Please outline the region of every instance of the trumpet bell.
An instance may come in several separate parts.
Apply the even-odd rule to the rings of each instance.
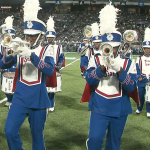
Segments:
[[[100,48],[102,51],[102,55],[105,56],[111,56],[111,55],[113,52],[113,48],[110,44],[106,43],[107,44],[102,44]]]
[[[83,32],[84,36],[88,38],[92,37],[92,30],[91,26],[88,25],[84,27]]]
[[[11,44],[12,40],[12,38],[10,34],[6,33],[4,33],[0,38],[0,44],[1,42],[3,46],[6,47]]]
[[[123,38],[125,42],[132,43],[136,42],[138,38],[137,32],[133,30],[126,30],[123,34]]]

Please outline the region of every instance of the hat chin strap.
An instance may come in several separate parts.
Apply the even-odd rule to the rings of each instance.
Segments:
[[[41,31],[33,45],[34,47],[36,45],[42,33]]]

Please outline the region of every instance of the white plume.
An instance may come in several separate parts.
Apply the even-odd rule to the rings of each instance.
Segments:
[[[14,20],[13,16],[9,16],[5,19],[6,29],[13,29],[13,20]]]
[[[144,39],[144,41],[150,41],[150,28],[147,27],[145,30]]]
[[[28,21],[37,20],[38,11],[41,9],[39,2],[39,0],[25,0],[25,2],[23,6],[24,6],[24,21]]]
[[[54,23],[55,23],[52,16],[51,15],[47,21],[47,31],[55,31],[54,26],[55,28]]]
[[[117,21],[117,14],[119,10],[120,9],[115,8],[112,4],[111,6],[111,2],[102,9],[101,10],[99,15],[100,23],[100,31],[101,35],[105,34],[106,33],[112,33],[117,31],[116,25]]]
[[[91,25],[92,29],[92,36],[95,36],[100,35],[99,30],[99,26],[97,22],[96,22]]]

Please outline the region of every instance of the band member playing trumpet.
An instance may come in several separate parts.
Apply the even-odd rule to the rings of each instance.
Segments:
[[[54,21],[52,16],[50,16],[47,22],[47,29],[46,36],[48,43],[48,45],[52,48],[54,52],[53,56],[55,64],[56,74],[57,76],[60,75],[60,71],[59,70],[63,67],[65,59],[62,49],[62,47],[63,46],[54,44],[54,40],[56,36],[56,33],[54,27]],[[48,96],[50,101],[50,105],[49,112],[53,112],[55,108],[55,92],[58,92],[56,91],[54,92],[52,88],[48,88]],[[60,83],[57,83],[57,87],[58,85]],[[57,82],[59,82],[58,79]]]
[[[93,86],[93,88],[90,99],[89,104],[89,109],[91,112],[89,130],[89,138],[87,141],[87,146],[88,150],[101,150],[102,148],[103,140],[107,131],[106,139],[105,150],[120,150],[121,139],[124,129],[128,115],[128,114],[132,113],[131,105],[128,93],[132,91],[136,88],[136,83],[134,79],[127,73],[129,69],[131,64],[131,60],[127,59],[123,59],[118,56],[118,50],[121,43],[121,33],[118,32],[115,27],[118,9],[111,5],[111,3],[103,8],[100,13],[100,32],[102,36],[102,43],[104,50],[102,48],[103,54],[101,55],[95,56],[94,59],[90,59],[89,65],[87,71],[86,80],[89,85]],[[108,46],[110,44],[110,49]],[[107,46],[103,46],[106,44]],[[110,54],[107,56],[105,55]]]
[[[140,114],[143,108],[144,103],[146,99],[145,96],[145,94],[150,94],[145,92],[150,92],[145,90],[146,86],[150,86],[148,84],[149,81],[150,83],[150,29],[148,28],[146,28],[144,38],[144,40],[142,44],[143,49],[144,53],[144,55],[143,56],[139,56],[137,59],[136,64],[137,73],[138,83],[137,82],[139,94],[140,100],[141,105],[139,106],[137,106],[136,114]],[[146,101],[146,105],[147,117],[150,118],[150,101]]]
[[[1,38],[3,37],[3,35],[8,34],[13,38],[15,35],[15,30],[13,28],[13,16],[8,16],[5,20],[5,28]],[[1,40],[1,45],[0,58],[1,60],[4,56],[5,58],[5,55],[9,55],[11,52],[12,54],[11,45],[12,47],[11,43],[4,43],[7,42],[3,40],[5,40],[5,38]],[[3,91],[5,94],[7,98],[7,102],[6,102],[5,106],[10,106],[12,102],[13,94],[13,92],[9,93],[10,91],[7,90],[9,87],[4,89],[6,90],[4,91]],[[12,72],[14,73],[16,69],[16,64],[13,65],[13,66],[8,69],[5,69],[1,70],[1,80],[3,79],[3,75],[5,74],[7,75],[6,71],[7,72],[12,73]],[[6,84],[8,83],[4,83],[4,81],[3,80],[3,83]],[[9,48],[10,46],[11,48]],[[3,84],[2,86],[4,86]],[[8,46],[9,44],[9,47]]]
[[[0,62],[0,68],[8,68],[17,63],[17,70],[15,75],[16,87],[13,98],[12,104],[8,113],[8,114],[5,126],[5,132],[8,144],[9,150],[22,150],[22,142],[19,135],[19,131],[23,123],[27,117],[29,122],[32,136],[32,150],[45,150],[45,148],[43,132],[47,114],[47,110],[50,106],[49,98],[48,98],[46,86],[46,76],[52,76],[54,69],[54,65],[53,50],[46,46],[42,47],[39,41],[41,37],[45,32],[45,23],[38,19],[37,16],[38,10],[40,9],[39,4],[39,0],[29,1],[31,0],[26,0],[24,4],[24,33],[28,42],[30,43],[30,47],[19,45],[18,49],[12,49],[18,53],[18,55],[11,56],[5,57]],[[34,5],[34,10],[33,8]]]

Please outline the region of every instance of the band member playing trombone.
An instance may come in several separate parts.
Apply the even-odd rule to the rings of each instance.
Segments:
[[[150,96],[149,89],[147,92],[146,89],[147,85],[149,88],[150,77],[150,28],[146,28],[144,38],[144,40],[142,44],[143,49],[144,53],[144,55],[143,56],[139,56],[137,59],[136,64],[137,73],[138,83],[137,82],[139,94],[140,100],[141,105],[139,106],[137,106],[136,114],[140,114],[143,108],[144,102],[146,101],[146,105],[147,117],[150,118],[150,99],[148,102],[146,99],[146,95],[148,94],[148,100]]]
[[[55,67],[57,74],[58,75],[60,71],[59,71],[64,65],[65,58],[62,50],[62,46],[60,45],[58,45],[54,44],[54,40],[56,36],[56,33],[54,27],[54,21],[52,16],[50,16],[47,22],[47,29],[46,36],[48,43],[48,45],[52,48],[54,52],[53,56],[55,64]],[[55,108],[55,92],[50,88],[48,88],[48,96],[50,100],[50,105],[49,112],[53,112]],[[59,84],[58,82],[57,85]]]
[[[94,60],[90,59],[89,65],[87,71],[86,80],[89,85],[93,86],[93,88],[90,99],[89,104],[89,109],[91,112],[89,130],[89,138],[87,141],[87,146],[88,150],[101,150],[102,148],[103,140],[107,131],[106,139],[105,150],[120,150],[121,138],[123,133],[127,118],[128,114],[132,113],[131,105],[128,93],[132,91],[136,88],[136,83],[134,79],[128,73],[131,64],[131,60],[127,59],[123,59],[118,56],[118,50],[121,43],[121,33],[118,32],[115,27],[118,9],[111,5],[111,3],[103,8],[100,13],[100,20],[102,20],[100,23],[100,32],[102,36],[102,43],[101,47],[102,51],[102,55],[95,56]]]
[[[1,44],[0,59],[1,59],[7,55],[8,55],[13,51],[11,50],[13,45],[12,45],[9,43],[4,43],[7,42],[7,38],[6,40],[5,37],[8,38],[6,37],[8,33],[11,37],[12,39],[15,35],[15,30],[13,28],[13,16],[8,16],[5,20],[5,27],[3,31],[3,33],[1,39]],[[2,81],[3,77],[4,72],[7,76],[7,74],[6,72],[8,72],[10,73],[15,72],[16,68],[16,64],[13,65],[13,66],[8,69],[5,69],[1,70],[1,79]],[[5,94],[7,98],[7,102],[6,102],[5,106],[10,106],[12,102],[13,94],[13,92],[9,93],[10,92],[5,91]],[[4,36],[4,40],[3,38]],[[8,46],[9,44],[9,48]]]
[[[52,76],[54,69],[54,65],[53,50],[46,46],[42,47],[39,41],[41,37],[45,32],[45,23],[38,19],[37,16],[38,10],[40,9],[39,4],[39,0],[29,1],[31,0],[26,0],[24,4],[24,33],[28,42],[30,45],[30,47],[26,46],[21,46],[26,42],[22,41],[18,42],[19,46],[17,49],[13,49],[15,54],[12,56],[4,57],[0,62],[0,68],[8,68],[17,63],[17,70],[15,75],[16,87],[13,98],[12,104],[8,113],[8,114],[5,126],[5,132],[8,144],[10,150],[22,150],[22,142],[19,135],[19,131],[23,123],[27,117],[29,122],[32,136],[32,150],[45,150],[45,148],[43,132],[47,114],[47,110],[50,106],[49,98],[48,98],[46,86],[46,76]],[[33,8],[34,5],[34,10]]]

